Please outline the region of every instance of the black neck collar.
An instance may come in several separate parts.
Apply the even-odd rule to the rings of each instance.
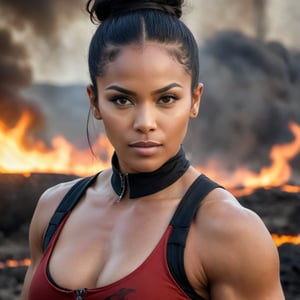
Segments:
[[[152,172],[136,173],[122,174],[120,170],[119,165],[118,159],[115,152],[112,158],[112,167],[113,173],[111,179],[111,183],[114,190],[119,197],[119,200],[121,200],[125,194],[128,188],[129,190],[129,198],[136,198],[152,194],[160,191],[174,183],[178,179],[183,175],[190,165],[189,161],[186,159],[185,154],[182,147],[179,152],[158,169]]]

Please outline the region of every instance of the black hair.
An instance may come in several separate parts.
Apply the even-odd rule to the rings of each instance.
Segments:
[[[86,8],[92,22],[101,24],[97,29],[92,38],[89,49],[89,58],[88,58],[90,78],[95,101],[98,101],[96,78],[104,74],[107,64],[116,58],[122,46],[135,44],[139,45],[146,41],[151,41],[165,44],[170,54],[174,56],[183,66],[192,79],[191,88],[192,92],[197,87],[199,76],[199,57],[198,46],[193,35],[186,25],[180,19],[182,12],[182,7],[184,0],[157,0],[153,1],[145,0],[88,0]],[[87,122],[87,133],[88,143],[94,156],[88,127],[90,114],[90,110]]]
[[[184,0],[158,0],[154,1],[140,0],[88,0],[86,7],[92,21],[101,23],[94,34],[91,41],[89,51],[89,68],[90,76],[95,95],[97,97],[96,78],[104,74],[106,65],[115,59],[122,47],[131,44],[140,44],[146,41],[151,41],[161,43],[169,46],[170,54],[174,56],[184,67],[191,76],[192,80],[192,90],[194,90],[198,84],[199,68],[198,46],[193,35],[186,25],[180,19],[182,12],[182,7]]]

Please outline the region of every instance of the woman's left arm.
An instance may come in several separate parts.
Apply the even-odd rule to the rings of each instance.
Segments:
[[[199,211],[195,225],[198,238],[198,246],[196,251],[200,259],[202,274],[204,270],[207,281],[209,299],[214,300],[255,300],[285,300],[280,281],[280,268],[278,251],[268,230],[260,218],[253,212],[239,205],[233,197],[225,193],[225,198],[208,201]]]

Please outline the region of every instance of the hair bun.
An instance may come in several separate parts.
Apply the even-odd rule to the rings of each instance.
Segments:
[[[163,11],[165,13],[180,18],[182,14],[182,7],[184,0],[158,0],[154,1],[144,0],[88,0],[86,7],[92,21],[93,22],[102,22],[111,17],[128,13],[133,12],[139,10],[147,10],[147,9]]]

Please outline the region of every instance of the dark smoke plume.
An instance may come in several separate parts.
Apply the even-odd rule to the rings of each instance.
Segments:
[[[30,0],[26,1],[22,0],[0,0],[0,6],[2,11],[2,15],[11,26],[20,30],[27,26],[28,26],[37,34],[48,39],[54,36],[58,33],[61,26],[64,26],[70,23],[72,19],[81,13],[79,7],[82,7],[83,0],[62,0]]]
[[[227,157],[226,161],[222,160],[229,168],[235,168],[241,165],[255,166],[260,167],[263,158],[264,163],[268,163],[268,156],[270,149],[274,144],[288,142],[293,139],[288,127],[288,121],[294,121],[300,123],[300,53],[290,51],[278,42],[272,42],[264,43],[256,39],[248,37],[239,32],[221,32],[205,42],[200,50],[201,74],[200,80],[204,83],[204,92],[198,121],[191,124],[193,135],[193,140],[189,140],[195,155],[204,164],[209,156]]]
[[[11,128],[15,126],[25,111],[29,113],[32,119],[28,129],[28,137],[24,137],[24,144],[28,145],[29,137],[39,133],[40,130],[43,126],[43,118],[41,112],[35,105],[31,104],[19,95],[18,90],[30,84],[32,76],[30,65],[28,63],[28,55],[24,46],[15,42],[10,32],[4,29],[0,29],[0,42],[1,46],[0,51],[0,122],[5,124],[6,128]]]
[[[8,89],[25,87],[31,83],[32,76],[30,64],[29,66],[28,62],[28,54],[25,47],[23,45],[19,44],[14,41],[11,33],[6,29],[1,28],[0,31],[0,88],[8,88]]]
[[[24,111],[29,112],[32,118],[31,124],[28,129],[27,135],[40,134],[44,128],[43,116],[40,109],[30,101],[28,101],[20,96],[19,90],[32,84],[32,69],[30,63],[30,57],[26,50],[26,44],[20,44],[14,40],[12,30],[23,32],[22,31],[30,29],[34,34],[39,35],[43,44],[46,40],[53,48],[60,27],[65,25],[80,12],[77,1],[71,0],[60,1],[38,0],[25,1],[21,0],[0,0],[0,17],[5,23],[5,28],[0,28],[0,121],[5,123],[8,128],[14,127]],[[23,140],[29,140],[27,136]]]

